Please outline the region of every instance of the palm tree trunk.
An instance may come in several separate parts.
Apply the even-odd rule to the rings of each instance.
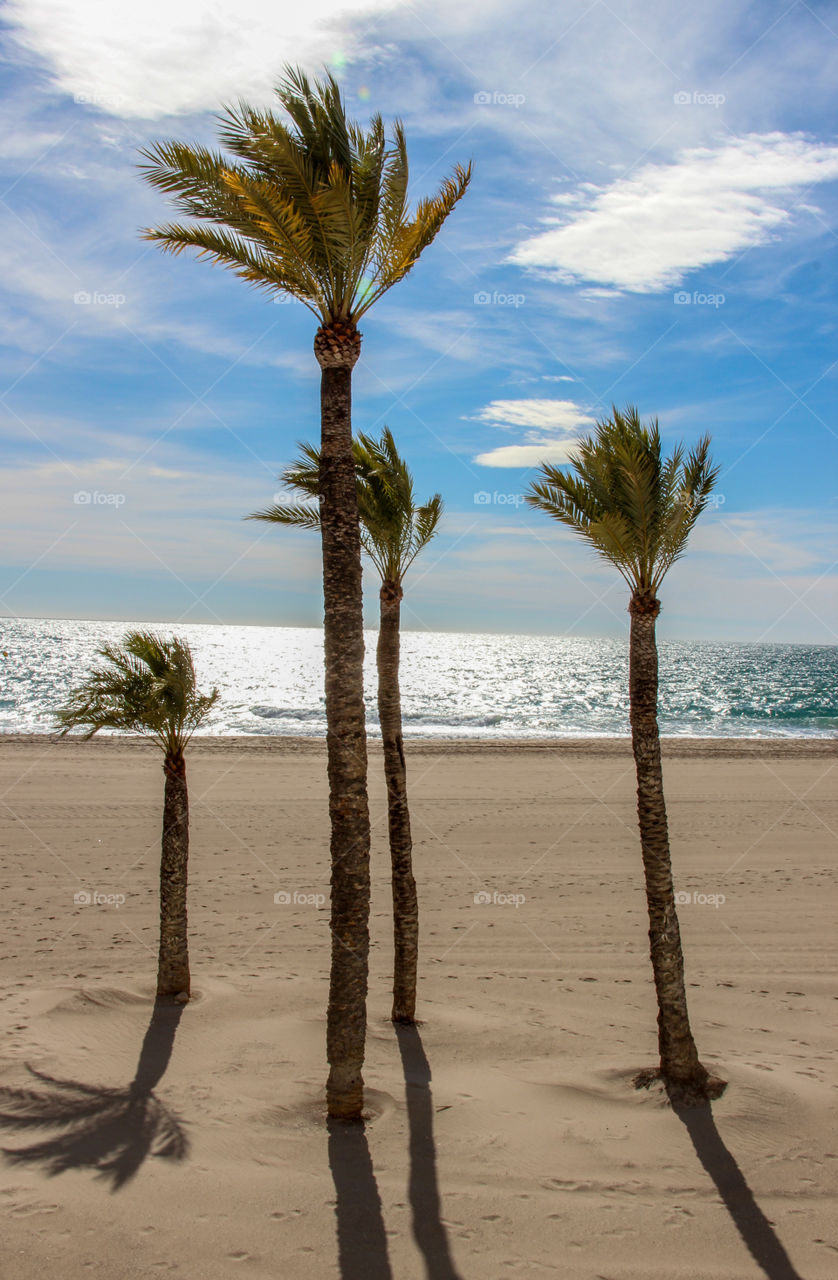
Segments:
[[[189,825],[188,798],[185,761],[182,754],[167,754],[164,763],[165,784],[160,876],[160,932],[157,996],[171,996],[191,992],[187,928],[187,900]]]
[[[672,1099],[683,1103],[703,1101],[709,1096],[717,1096],[724,1084],[712,1078],[699,1060],[688,1017],[683,958],[672,877],[667,818],[663,788],[660,741],[657,713],[658,691],[658,658],[655,629],[660,604],[650,593],[635,592],[630,605],[630,710],[633,752],[636,766],[638,815],[649,918],[650,951],[658,1004],[659,1074],[669,1088]]]
[[[394,975],[392,1021],[409,1025],[415,1022],[418,951],[418,906],[416,885],[412,869],[412,844],[407,793],[405,756],[403,746],[399,672],[401,586],[397,583],[384,581],[380,593],[380,626],[377,650],[379,716],[382,734],[385,775],[387,785],[389,837],[391,857],[394,936]]]
[[[331,967],[327,1025],[327,1055],[330,1066],[327,1088],[328,1115],[336,1118],[360,1120],[362,1113],[369,945],[370,871],[370,831],[367,792],[367,761],[363,675],[364,647],[360,539],[351,429],[351,373],[360,352],[360,335],[352,325],[337,323],[318,330],[314,350],[321,367],[321,430],[320,505],[324,593],[325,680],[331,832]]]

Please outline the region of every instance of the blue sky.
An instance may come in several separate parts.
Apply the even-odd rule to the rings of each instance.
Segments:
[[[455,162],[475,161],[472,187],[418,267],[368,314],[353,396],[356,429],[392,428],[415,472],[419,497],[442,491],[447,512],[443,531],[407,580],[406,627],[618,636],[627,628],[622,580],[562,529],[519,502],[540,458],[562,462],[578,436],[615,402],[658,417],[669,442],[710,432],[721,468],[717,504],[702,517],[689,553],[664,584],[661,634],[679,638],[837,643],[838,637],[838,349],[838,135],[838,17],[831,3],[523,3],[421,4],[316,1],[303,7],[243,0],[226,12],[195,2],[133,6],[70,0],[17,0],[6,7],[2,38],[5,92],[0,121],[2,507],[0,511],[0,610],[2,614],[316,625],[321,617],[318,540],[240,519],[273,499],[278,471],[319,428],[313,316],[296,303],[274,303],[226,272],[141,242],[139,229],[170,217],[164,198],[138,180],[136,149],[155,137],[213,140],[213,110],[238,97],[265,104],[285,62],[334,69],[354,116],[405,120],[415,198],[428,193]],[[375,581],[368,574],[369,621],[376,617]]]

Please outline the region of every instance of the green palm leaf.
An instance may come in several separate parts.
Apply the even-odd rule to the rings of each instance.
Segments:
[[[299,69],[289,68],[275,92],[291,123],[240,102],[219,115],[219,139],[230,155],[175,141],[157,142],[142,151],[144,179],[171,197],[179,213],[192,220],[147,230],[144,235],[175,254],[191,248],[260,288],[291,294],[328,324],[336,320],[356,322],[384,293],[408,273],[468,187],[472,167],[457,166],[432,197],[421,200],[411,215],[407,201],[409,173],[404,131],[397,120],[389,147],[380,116],[375,115],[366,131],[348,120],[338,86],[331,73],[313,82]]]
[[[198,692],[192,654],[186,641],[177,637],[165,639],[149,631],[135,630],[127,633],[120,645],[106,643],[97,652],[106,665],[95,667],[83,682],[72,690],[65,706],[57,710],[56,717],[62,736],[75,728],[85,728],[85,739],[105,728],[139,733],[155,739],[168,755],[180,755],[197,728],[204,722],[219,696],[217,688],[207,695]]]
[[[362,433],[353,442],[362,547],[384,581],[400,585],[409,567],[436,534],[444,509],[442,498],[438,493],[421,506],[416,506],[412,475],[398,449],[391,431],[385,426],[379,439]],[[319,496],[320,451],[310,444],[300,444],[298,459],[281,473],[280,480],[288,489],[308,498]],[[275,505],[246,517],[298,528],[313,529],[320,527],[319,509],[312,505]]]
[[[600,557],[613,564],[634,591],[655,594],[669,568],[683,554],[690,534],[715,485],[719,470],[710,464],[708,435],[702,438],[688,456],[680,443],[668,458],[663,457],[660,431],[656,420],[644,427],[636,408],[630,407],[622,414],[614,407],[610,418],[597,423],[594,434],[582,440],[570,459],[568,473],[548,464],[542,465],[539,479],[530,486],[526,502],[576,531]]]

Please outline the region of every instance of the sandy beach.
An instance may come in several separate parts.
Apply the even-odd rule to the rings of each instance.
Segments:
[[[56,1276],[120,1280],[146,1276],[433,1280],[556,1276],[568,1280],[832,1280],[838,1272],[835,1018],[838,742],[675,740],[665,743],[665,774],[693,1027],[703,1060],[731,1082],[722,1100],[685,1121],[654,1091],[634,1091],[632,1075],[655,1062],[656,1032],[630,750],[627,740],[550,743],[408,743],[415,858],[421,903],[420,1028],[397,1033],[387,1020],[391,942],[386,813],[378,744],[370,744],[373,893],[366,1129],[326,1128],[324,1106],[329,872],[324,743],[299,739],[196,739],[188,757],[191,810],[190,927],[195,1000],[152,1021],[162,783],[159,752],[140,740],[75,741],[5,736],[0,741],[3,933],[0,949],[0,1204],[3,1216],[0,1274],[19,1280]]]

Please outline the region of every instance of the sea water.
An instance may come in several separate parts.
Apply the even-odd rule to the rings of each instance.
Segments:
[[[401,682],[405,736],[431,738],[528,738],[620,736],[629,734],[627,640],[406,631],[401,638]],[[831,737],[838,734],[838,646],[664,642],[660,643],[660,726],[665,735],[735,737]],[[325,735],[322,632],[313,628],[148,623],[149,628],[186,637],[192,648],[201,689],[217,686],[221,696],[203,734]],[[133,623],[26,619],[1,619],[0,624],[0,732],[47,733],[54,729],[53,713],[96,659],[96,649],[105,641],[118,641]],[[366,695],[370,734],[376,734],[375,632],[367,633]]]

